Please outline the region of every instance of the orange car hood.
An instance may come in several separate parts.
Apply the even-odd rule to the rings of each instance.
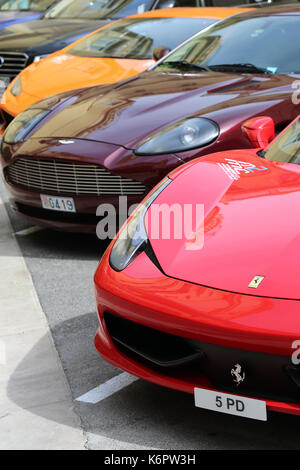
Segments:
[[[147,69],[154,63],[152,59],[147,60],[125,59],[99,58],[91,58],[81,57],[65,54],[55,54],[50,57],[28,67],[22,74],[22,87],[24,92],[35,97],[41,98],[66,91],[79,88],[110,83],[118,81],[139,73]],[[64,64],[64,67],[57,67],[58,64]]]

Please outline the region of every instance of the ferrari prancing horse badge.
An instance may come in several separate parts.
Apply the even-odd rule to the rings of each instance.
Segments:
[[[259,286],[265,278],[264,276],[255,276],[253,280],[252,280],[248,286],[250,288],[258,288]]]

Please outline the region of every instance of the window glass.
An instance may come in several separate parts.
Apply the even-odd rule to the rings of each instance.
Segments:
[[[184,45],[168,57],[162,65],[174,61],[187,61],[199,65],[213,67],[222,64],[253,64],[257,67],[266,68],[272,73],[293,74],[300,74],[299,38],[300,20],[300,15],[252,16],[238,16],[230,18],[213,26]]]
[[[45,10],[54,3],[54,0],[8,0],[1,3],[0,10],[1,11],[43,11]]]
[[[191,36],[215,21],[210,19],[186,18],[147,18],[139,19],[135,18],[130,20],[123,20],[108,27],[82,40],[73,47],[68,50],[68,54],[91,57],[111,57],[141,59],[150,59],[154,48],[158,46],[163,46],[171,49]],[[172,33],[176,31],[176,36]]]
[[[198,0],[160,0],[156,5],[157,10],[158,9],[168,8],[179,7],[196,7],[201,6],[201,5]]]
[[[265,154],[265,158],[269,160],[289,163],[300,164],[300,119],[298,119],[282,134],[270,145]]]
[[[99,1],[95,0],[62,0],[48,11],[45,17],[48,18],[85,18],[89,19],[112,18],[120,18],[145,12],[151,8],[153,0],[101,0]]]

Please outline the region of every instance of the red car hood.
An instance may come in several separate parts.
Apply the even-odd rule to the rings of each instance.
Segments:
[[[253,150],[218,153],[185,166],[175,173],[174,181],[164,190],[149,210],[146,218],[148,234],[155,254],[165,274],[171,277],[213,288],[244,294],[289,299],[300,299],[300,241],[299,220],[300,198],[300,169],[298,165],[270,162],[256,156]],[[155,204],[178,204],[204,204],[204,218],[194,221],[190,231],[181,239],[158,239],[155,229],[157,222]],[[248,287],[251,282],[257,275],[265,278],[256,289]],[[201,238],[196,235],[200,234],[204,227],[204,243],[202,248]],[[251,170],[241,162],[250,163],[255,166]]]
[[[184,118],[195,115],[208,117],[217,121],[223,131],[257,114],[270,114],[276,122],[281,119],[283,111],[287,122],[297,116],[289,115],[291,107],[292,77],[280,75],[259,76],[218,73],[183,74],[179,73],[161,73],[153,71],[144,73],[140,77],[131,79],[121,84],[77,90],[69,93],[67,100],[65,93],[60,104],[33,135],[39,138],[50,137],[79,138],[121,145],[129,149],[135,149],[141,140],[165,126]],[[41,106],[42,101],[35,106]]]

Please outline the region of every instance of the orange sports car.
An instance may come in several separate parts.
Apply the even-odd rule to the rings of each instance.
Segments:
[[[132,16],[109,24],[40,61],[32,64],[22,71],[6,90],[0,104],[0,111],[2,115],[2,131],[9,122],[19,113],[32,104],[46,97],[59,93],[80,88],[111,83],[127,78],[145,71],[157,60],[189,37],[219,20],[247,10],[233,7],[221,8],[197,8],[179,8],[158,10]]]

